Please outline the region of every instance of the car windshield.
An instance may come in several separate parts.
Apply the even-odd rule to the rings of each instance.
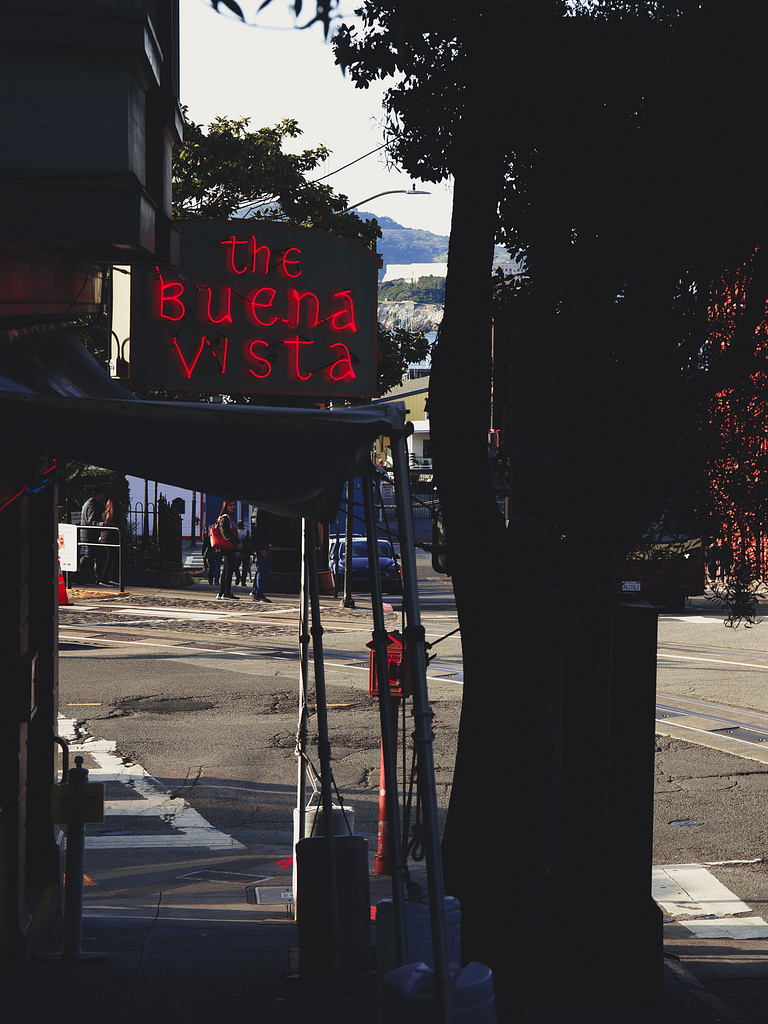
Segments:
[[[366,539],[360,539],[352,541],[352,558],[368,558],[368,548]],[[379,540],[377,543],[379,558],[394,558],[393,554],[392,547],[389,541],[383,540]],[[344,557],[344,546],[342,545],[341,552],[341,556]]]

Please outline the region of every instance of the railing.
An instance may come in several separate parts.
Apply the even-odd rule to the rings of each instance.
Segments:
[[[390,483],[383,483],[380,488],[380,494],[377,498],[376,503],[377,517],[380,521],[385,520],[389,521],[397,518],[394,489]],[[430,489],[428,493],[412,495],[412,513],[414,519],[430,519],[437,510],[438,506],[438,500],[430,484]]]
[[[79,573],[89,582],[92,578],[98,583],[117,585],[121,593],[123,589],[123,555],[122,532],[118,527],[95,526],[86,526],[78,525],[77,530],[78,558]],[[104,579],[104,575],[114,575],[113,573],[107,574],[106,569],[111,566],[108,555],[117,550],[117,579]]]
[[[126,562],[130,567],[169,572],[177,572],[182,570],[182,520],[180,515],[174,511],[164,496],[160,495],[156,506],[151,503],[144,504],[139,502],[127,512],[127,531],[129,538],[126,548]]]

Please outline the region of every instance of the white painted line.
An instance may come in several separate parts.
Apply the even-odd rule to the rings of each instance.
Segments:
[[[680,616],[664,615],[660,618],[660,622],[666,622],[673,621],[694,624],[712,624],[722,626],[726,614],[723,612],[712,615],[700,615]]]
[[[95,759],[98,765],[89,769],[90,781],[118,782],[137,795],[137,799],[105,801],[105,822],[113,818],[116,835],[89,836],[86,832],[85,849],[122,849],[200,847],[211,849],[230,848],[244,849],[244,845],[232,837],[214,828],[182,798],[174,797],[140,765],[133,763],[128,764],[115,753],[115,741],[88,739],[78,742],[75,738],[74,719],[59,718],[59,735],[68,738],[70,759],[79,753],[87,753]],[[120,834],[120,818],[126,815],[158,819],[175,830],[171,835],[144,835]]]
[[[228,613],[217,607],[209,610],[202,610],[183,608],[164,608],[158,609],[141,607],[115,606],[109,606],[110,614],[133,617],[137,620],[150,620],[158,618],[171,619],[211,620],[229,618]],[[79,610],[83,610],[82,605]]]
[[[678,922],[694,935],[700,938],[727,938],[739,940],[762,939],[768,939],[768,925],[762,918],[756,917],[748,918],[721,918],[714,920],[686,920]]]
[[[120,645],[159,648],[178,651],[180,656],[190,656],[207,653],[235,655],[243,657],[254,656],[252,651],[246,652],[228,649],[224,647],[209,648],[199,647],[192,648],[185,646],[185,642],[163,643],[140,639],[136,640],[122,640],[98,635],[90,636],[80,633],[69,635],[67,639],[79,641],[83,644],[93,644],[100,645],[108,643]]]
[[[689,655],[677,655],[658,652],[658,657],[663,658],[718,664],[755,668],[756,669],[765,669],[765,664],[759,664],[714,658],[709,658],[697,657]]]
[[[665,912],[674,917],[699,917],[705,915],[728,917],[742,913],[748,913],[753,909],[741,901],[721,883],[701,864],[673,865],[653,867],[651,885],[652,896]]]
[[[162,643],[144,640],[123,640],[100,636],[89,636],[82,634],[68,636],[72,640],[78,640],[84,644],[101,644],[108,643],[119,645],[159,648],[176,651],[180,657],[194,657],[208,653],[249,658],[264,657],[253,650],[246,651],[224,648],[186,647],[183,642],[171,643]],[[369,673],[369,665],[351,664],[324,659],[324,664],[328,667],[356,670]],[[458,672],[464,670],[458,665],[455,669],[445,670],[441,676],[428,671],[426,679],[436,682],[446,682],[445,676],[447,672]],[[293,662],[298,660],[298,653],[294,655],[269,654],[267,659]],[[455,680],[447,680],[457,685],[463,685],[463,681]]]
[[[714,730],[703,729],[681,724],[675,719],[655,718],[658,734],[665,735],[664,729],[679,729],[716,739],[731,744],[740,744],[754,751],[759,750],[763,744],[759,741],[746,740]],[[753,760],[762,761],[762,757],[752,756]],[[723,746],[724,752],[729,752]]]

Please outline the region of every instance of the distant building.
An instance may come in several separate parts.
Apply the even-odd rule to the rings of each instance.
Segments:
[[[423,376],[406,378],[401,385],[387,392],[386,396],[377,401],[383,402],[404,401],[407,418],[413,425],[413,432],[407,440],[411,468],[423,470],[423,474],[431,476],[432,468],[430,430],[428,411],[429,377],[428,373]],[[377,444],[374,458],[376,462],[381,462],[391,467],[392,461],[389,451],[389,438],[380,438]]]
[[[125,391],[105,375],[65,326],[77,317],[102,312],[110,302],[113,265],[173,263],[179,248],[171,210],[171,154],[183,130],[179,100],[178,0],[0,0],[2,26],[0,74],[7,102],[0,126],[3,228],[0,244],[0,359],[5,421],[18,393],[39,402],[41,430],[47,430],[47,439],[28,442],[22,431],[7,434],[0,467],[0,523],[4,540],[4,586],[0,595],[0,671],[6,696],[0,726],[0,977],[18,969],[38,950],[59,909],[61,885],[61,820],[51,821],[51,784],[57,776],[59,675],[58,670],[58,480],[67,478],[69,451],[62,451],[57,403],[81,399],[82,435],[103,431],[103,400],[124,397]]]
[[[410,283],[414,283],[423,277],[431,276],[445,278],[447,274],[447,263],[427,263],[387,264],[381,283],[398,280],[404,280]]]
[[[423,277],[434,277],[445,278],[447,274],[447,263],[443,262],[427,263],[387,264],[385,268],[381,283],[403,280],[409,283],[415,283]],[[494,259],[493,269],[495,273],[499,268],[507,276],[518,274],[522,273],[522,266],[518,262],[508,259]]]

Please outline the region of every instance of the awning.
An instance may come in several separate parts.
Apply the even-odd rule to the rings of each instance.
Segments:
[[[328,522],[336,515],[343,482],[371,469],[371,446],[379,435],[401,436],[405,426],[404,403],[381,404],[333,410],[317,410],[180,402],[156,402],[140,400],[107,376],[75,337],[59,329],[38,329],[0,334],[0,426],[4,437],[30,452],[46,451],[63,461],[78,461],[188,489],[228,495],[282,515],[297,515]]]

